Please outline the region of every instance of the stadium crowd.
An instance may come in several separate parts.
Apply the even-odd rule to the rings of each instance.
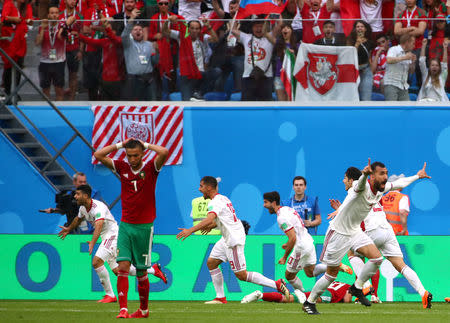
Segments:
[[[5,0],[1,0],[1,31],[0,46],[19,66],[24,67],[24,58],[27,53],[27,35],[31,28],[39,28],[34,44],[40,47],[39,81],[42,89],[49,96],[53,84],[57,100],[76,100],[80,81],[90,100],[233,100],[252,101],[289,100],[280,74],[286,49],[295,55],[301,42],[332,46],[353,46],[357,49],[360,80],[359,91],[360,100],[400,100],[448,101],[450,82],[447,71],[450,30],[450,1],[434,0],[359,0],[359,12],[352,13],[345,0],[272,0],[284,8],[281,14],[253,16],[243,20],[232,20],[239,9],[239,0]],[[12,64],[2,55],[3,88],[7,94],[11,92]]]

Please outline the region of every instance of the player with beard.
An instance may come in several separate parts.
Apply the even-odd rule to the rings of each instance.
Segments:
[[[327,271],[315,284],[308,299],[303,305],[303,310],[308,314],[319,314],[315,304],[317,299],[336,278],[341,261],[349,250],[355,251],[369,259],[362,269],[360,274],[354,284],[349,288],[349,292],[359,300],[364,306],[371,306],[370,302],[364,295],[362,291],[363,284],[378,270],[383,258],[373,242],[361,229],[360,224],[368,215],[371,209],[388,191],[406,187],[418,179],[423,178],[430,178],[425,171],[426,163],[422,169],[414,176],[399,179],[393,182],[387,182],[388,172],[384,164],[380,162],[370,163],[370,158],[366,167],[362,170],[362,174],[358,181],[354,182],[352,188],[348,190],[348,194],[338,211],[336,216],[331,222],[326,235],[320,261],[327,263]]]

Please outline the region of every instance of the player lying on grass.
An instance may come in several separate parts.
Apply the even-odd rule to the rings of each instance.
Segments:
[[[80,224],[83,218],[92,224],[94,230],[91,241],[89,241],[89,255],[91,255],[99,237],[101,237],[102,242],[94,256],[92,261],[92,265],[96,272],[105,291],[106,295],[97,302],[104,303],[109,303],[117,301],[113,291],[108,272],[104,265],[105,260],[116,276],[118,273],[118,265],[116,261],[116,256],[118,227],[116,221],[106,205],[100,201],[91,198],[92,190],[89,185],[82,185],[76,188],[75,197],[77,203],[80,207],[78,216],[73,220],[69,227],[60,226],[61,230],[57,235],[63,240],[68,234]],[[160,264],[155,264],[146,271],[151,274],[159,278],[167,283],[166,275],[160,269]],[[136,268],[131,266],[130,271],[130,275],[136,275]]]
[[[290,294],[288,298],[282,294],[274,292],[268,293],[263,293],[258,290],[246,296],[242,299],[241,303],[246,303],[255,302],[262,299],[264,301],[270,302],[287,303],[293,303],[295,302],[303,304],[307,298],[310,294],[310,292],[304,293],[296,289],[293,294]],[[342,282],[334,281],[327,289],[317,300],[318,303],[352,303],[352,296],[349,292],[350,285]],[[370,287],[363,290],[363,292],[365,295],[369,294],[373,290],[370,285]]]
[[[299,290],[304,291],[302,282],[297,276],[298,272],[303,269],[305,273],[308,277],[314,277],[323,274],[326,270],[327,266],[320,263],[316,264],[317,260],[314,240],[308,232],[303,221],[295,209],[285,206],[280,206],[280,194],[276,191],[263,193],[263,206],[268,210],[270,214],[275,214],[279,228],[287,235],[288,241],[282,247],[285,251],[283,256],[277,263],[281,265],[286,265],[285,277],[294,288]],[[339,270],[347,273],[351,275],[354,271],[348,266],[341,263]]]

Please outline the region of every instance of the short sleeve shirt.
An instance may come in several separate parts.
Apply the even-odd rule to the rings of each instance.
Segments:
[[[78,217],[83,218],[94,226],[96,221],[100,220],[104,220],[103,226],[100,235],[102,240],[113,235],[117,236],[118,232],[118,227],[116,222],[113,216],[106,205],[102,202],[91,198],[91,204],[88,211],[85,206],[80,206],[79,211]]]
[[[216,216],[216,221],[217,227],[221,232],[224,239],[226,245],[231,248],[237,245],[245,245],[245,233],[244,228],[241,221],[237,217],[233,206],[230,200],[225,196],[218,194],[209,202],[208,209],[208,214],[213,212]]]
[[[401,22],[403,28],[410,27],[418,27],[420,22],[424,22],[427,23],[427,17],[426,12],[422,9],[416,6],[411,12],[407,9],[404,10],[398,17],[397,22]],[[420,37],[416,37],[415,44],[415,49],[420,49],[422,45],[422,41],[424,37],[423,35],[418,36]]]
[[[252,34],[248,34],[240,31],[240,37],[239,41],[244,47],[245,53],[244,70],[243,77],[245,78],[249,77],[253,69],[252,57],[252,53],[251,46],[253,46],[254,65],[259,67],[264,71],[266,77],[273,77],[273,70],[268,66],[271,64],[273,48],[274,48],[273,44],[265,37],[258,38],[253,36]]]
[[[153,223],[156,217],[156,212],[155,191],[157,179],[159,172],[157,171],[153,160],[144,164],[140,170],[134,171],[127,162],[118,160],[113,160],[113,164],[115,171],[119,174],[121,183],[122,217],[121,221],[128,223],[134,224]]]
[[[309,250],[313,244],[313,240],[306,229],[302,220],[297,212],[292,208],[285,206],[283,206],[278,209],[277,214],[277,222],[281,230],[286,233],[291,230],[295,230],[296,240],[296,247],[303,249]]]
[[[303,199],[299,201],[292,197],[289,199],[282,201],[281,205],[290,207],[294,209],[300,216],[302,220],[314,220],[315,215],[320,215],[320,209],[318,201],[318,197],[313,197],[305,195]],[[311,227],[307,229],[310,234],[316,234],[316,227]]]

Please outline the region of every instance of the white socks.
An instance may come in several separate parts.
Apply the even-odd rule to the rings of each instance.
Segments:
[[[299,290],[303,292],[304,290],[304,288],[301,280],[296,276],[293,280],[289,280],[289,282],[294,288]]]
[[[359,289],[363,289],[363,284],[373,276],[377,271],[383,260],[383,257],[378,257],[380,258],[370,259],[364,265],[360,273],[360,274],[355,282],[355,287]]]
[[[422,298],[424,296],[425,290],[418,276],[414,270],[407,266],[406,266],[402,269],[401,273],[408,281],[415,290],[419,293]]]
[[[364,265],[364,262],[360,257],[356,256],[351,256],[353,257],[349,257],[349,261],[353,269],[356,276],[359,277],[361,273],[362,269]]]
[[[313,288],[307,300],[310,303],[316,303],[317,298],[327,289],[336,278],[325,273],[316,283]]]
[[[136,276],[136,267],[134,265],[130,265],[129,274],[129,276]]]
[[[108,270],[106,269],[104,265],[101,266],[95,269],[95,270],[105,291],[106,295],[113,297],[115,296],[111,284]]]
[[[222,272],[220,268],[215,268],[217,269],[210,270],[210,274],[212,279],[213,285],[215,289],[217,298],[221,298],[225,297],[224,290],[224,281]]]
[[[155,273],[155,269],[152,267],[151,267],[147,269],[147,273],[154,275]]]
[[[261,274],[257,272],[247,272],[247,277],[246,281],[249,282],[250,282],[263,286],[269,287],[274,289],[277,290],[276,284],[274,280],[267,278]]]
[[[321,274],[326,272],[327,267],[328,266],[322,263],[317,263],[319,264],[316,264],[314,269],[313,272],[313,276],[315,277]]]

